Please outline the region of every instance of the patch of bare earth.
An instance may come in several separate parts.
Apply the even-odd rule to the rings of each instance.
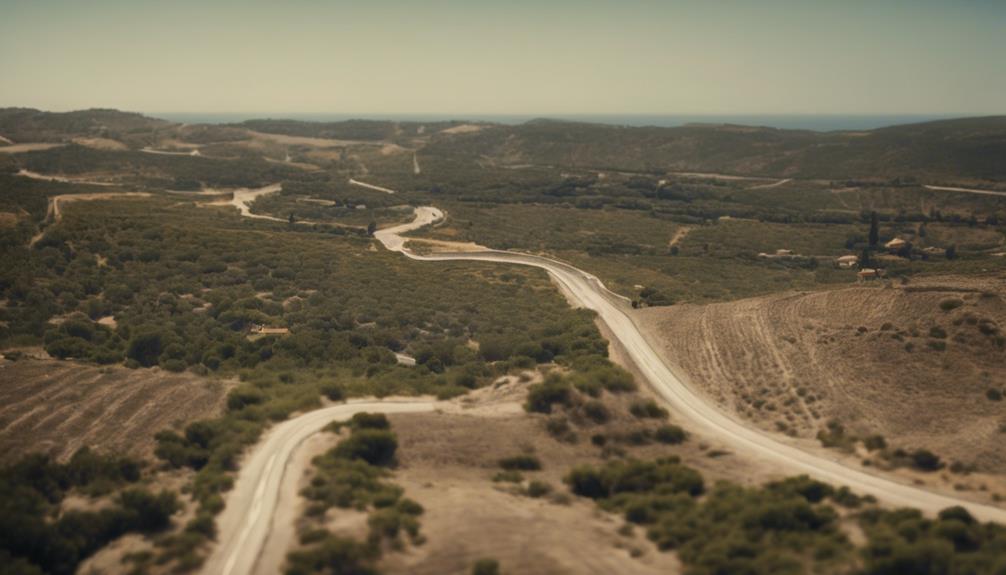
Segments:
[[[882,434],[893,447],[928,448],[949,461],[959,461],[989,472],[1006,472],[1006,454],[1001,447],[1005,434],[999,429],[1006,420],[1006,402],[989,399],[1006,387],[1006,358],[1000,326],[1006,326],[1006,309],[1002,279],[931,278],[900,286],[866,286],[812,293],[788,293],[705,306],[687,305],[639,310],[635,315],[642,328],[662,344],[661,353],[680,368],[693,385],[721,407],[768,430],[811,439],[832,419],[841,422],[849,433],[857,435]]]
[[[517,401],[487,402],[453,413],[393,416],[393,425],[400,439],[399,464],[393,480],[426,509],[421,521],[426,543],[395,553],[385,553],[381,570],[390,573],[428,574],[469,573],[474,562],[482,558],[497,558],[506,573],[676,573],[682,571],[674,554],[661,552],[639,531],[628,535],[618,533],[624,521],[617,516],[598,511],[592,501],[571,496],[561,479],[572,466],[583,463],[600,463],[599,451],[584,436],[574,444],[558,441],[545,431],[540,417],[525,415]],[[534,453],[543,463],[542,471],[524,473],[526,479],[545,481],[564,497],[531,498],[516,484],[491,481],[499,470],[498,459],[522,453]]]
[[[493,385],[470,393],[435,413],[390,415],[399,442],[398,463],[390,480],[405,489],[405,496],[420,502],[425,511],[420,520],[424,543],[384,552],[379,570],[393,574],[469,574],[474,563],[481,558],[495,558],[505,573],[667,574],[683,571],[674,552],[660,552],[641,529],[626,529],[622,517],[600,511],[593,501],[572,495],[561,479],[575,466],[583,464],[601,465],[611,453],[592,444],[590,438],[594,433],[613,437],[657,422],[637,420],[628,413],[628,405],[640,398],[640,394],[603,395],[613,419],[598,425],[569,414],[577,440],[559,440],[546,431],[546,415],[526,413],[522,406],[528,386],[542,379],[538,373],[529,378],[505,377]],[[710,483],[722,478],[747,483],[764,481],[770,473],[730,454],[710,458],[711,447],[697,440],[674,446],[658,444],[632,445],[608,441],[628,456],[644,459],[677,455],[686,463],[701,470]],[[337,508],[326,513],[326,528],[339,535],[361,539],[368,533],[365,513]],[[519,454],[533,454],[542,462],[542,470],[523,472],[523,483],[494,482],[500,459]],[[532,479],[550,484],[552,493],[536,498],[527,495],[527,486]],[[329,447],[339,441],[335,435],[322,434]],[[305,449],[317,454],[323,446],[313,445]]]
[[[180,428],[190,421],[214,416],[222,411],[228,384],[188,374],[175,374],[156,369],[132,370],[120,367],[99,367],[67,361],[24,359],[18,361],[0,360],[0,461],[11,461],[28,452],[45,452],[63,460],[85,445],[106,452],[142,457],[152,456],[155,431],[167,428]]]

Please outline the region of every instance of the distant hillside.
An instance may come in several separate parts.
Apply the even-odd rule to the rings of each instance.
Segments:
[[[260,120],[249,120],[232,126],[245,128],[260,132],[283,135],[357,141],[376,141],[391,140],[403,136],[417,136],[460,125],[462,122],[402,122],[386,120],[370,120],[358,119],[333,122],[320,122],[278,119],[264,119]]]
[[[697,125],[669,128],[620,126],[540,120],[516,126],[495,126],[478,132],[438,137],[426,151],[437,154],[480,157],[501,164],[545,164],[568,167],[651,172],[688,171],[786,177],[837,179],[858,178],[888,178],[908,176],[938,178],[1006,179],[1006,116],[935,121],[860,132],[819,132],[727,125]]]
[[[61,113],[47,112],[29,108],[0,108],[0,135],[14,142],[63,142],[77,137],[92,138],[105,138],[125,142],[144,137],[159,128],[170,126],[169,122],[144,116],[140,114],[107,109],[94,109]]]

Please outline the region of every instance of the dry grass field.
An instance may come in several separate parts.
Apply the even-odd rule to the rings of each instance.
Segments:
[[[36,359],[23,359],[18,361],[0,360],[0,461],[11,462],[27,452],[44,452],[64,460],[81,447],[87,446],[103,452],[151,458],[155,442],[153,435],[157,430],[182,427],[190,421],[214,416],[222,411],[227,386],[223,382],[209,380],[190,374],[173,374],[160,370],[131,370],[119,367],[100,367],[72,362]]]
[[[919,278],[906,285],[879,284],[807,293],[787,293],[706,306],[686,305],[640,310],[636,316],[645,329],[664,341],[663,352],[697,386],[722,407],[764,428],[801,437],[812,437],[834,420],[859,437],[881,433],[893,447],[930,449],[948,461],[959,461],[993,473],[1006,470],[1006,455],[1001,449],[1006,419],[1006,401],[999,399],[1006,385],[1006,351],[1000,326],[1006,324],[1006,297],[1001,277],[978,279]]]

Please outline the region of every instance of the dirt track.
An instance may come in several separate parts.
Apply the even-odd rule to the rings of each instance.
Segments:
[[[315,434],[332,421],[347,419],[357,412],[388,413],[431,411],[435,405],[434,401],[413,399],[405,402],[385,401],[354,401],[316,410],[274,426],[244,462],[234,488],[227,496],[227,506],[219,518],[219,542],[201,571],[208,575],[262,574],[271,575],[280,572],[286,553],[293,539],[292,523],[297,493],[297,484],[304,470],[290,464],[298,447],[309,437]]]

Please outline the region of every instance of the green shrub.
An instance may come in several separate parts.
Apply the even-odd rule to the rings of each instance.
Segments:
[[[341,401],[345,399],[346,395],[344,387],[339,383],[331,381],[328,381],[321,384],[320,389],[321,393],[327,398],[332,401]]]
[[[398,444],[394,433],[385,429],[378,429],[362,428],[354,431],[351,436],[338,444],[335,449],[335,456],[346,459],[360,459],[371,465],[382,466],[389,465],[393,460]]]
[[[609,410],[602,402],[595,400],[591,400],[583,403],[583,412],[589,419],[598,424],[602,424],[608,421],[611,416]]]
[[[653,433],[653,438],[662,443],[669,444],[680,444],[687,440],[688,435],[686,431],[678,425],[668,424],[657,428]]]
[[[560,441],[575,442],[577,437],[566,418],[553,416],[547,419],[545,424],[546,430],[549,434]]]
[[[667,419],[669,415],[668,411],[664,408],[657,404],[655,400],[651,399],[635,401],[630,407],[630,413],[637,418]]]
[[[326,571],[343,575],[377,575],[376,562],[380,555],[380,549],[376,545],[359,543],[354,540],[333,535],[328,535],[319,543],[307,549],[290,552],[287,558],[287,575],[307,575]]]
[[[570,384],[557,375],[550,375],[544,382],[531,385],[529,389],[525,409],[530,412],[545,413],[551,413],[554,405],[568,406],[572,403],[573,393]]]
[[[371,413],[361,412],[353,415],[349,422],[351,428],[355,430],[368,429],[389,430],[391,425],[385,414],[379,413]]]
[[[162,491],[156,495],[142,489],[129,489],[120,494],[119,502],[123,509],[129,513],[129,526],[138,531],[148,533],[162,530],[170,525],[170,518],[180,507],[175,494],[168,491]]]
[[[532,455],[523,454],[504,458],[499,460],[499,466],[506,470],[535,471],[542,469],[540,460],[536,457]]]
[[[926,449],[923,448],[913,451],[910,455],[911,460],[914,467],[922,471],[936,471],[940,469],[944,466],[939,456]]]
[[[863,441],[864,447],[869,451],[876,451],[886,449],[887,445],[886,439],[882,435],[876,434],[866,437]]]
[[[944,311],[950,311],[957,308],[961,307],[964,303],[962,299],[956,298],[948,298],[941,301],[939,305],[940,309]]]
[[[496,473],[491,480],[494,482],[500,482],[519,483],[523,482],[524,478],[523,474],[519,471],[515,470],[505,470]]]
[[[527,495],[533,498],[540,498],[552,492],[552,487],[549,483],[539,480],[533,480],[529,482],[527,489]]]
[[[500,570],[499,563],[496,559],[484,558],[476,561],[473,566],[471,571],[471,575],[500,575]]]

